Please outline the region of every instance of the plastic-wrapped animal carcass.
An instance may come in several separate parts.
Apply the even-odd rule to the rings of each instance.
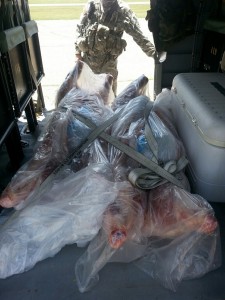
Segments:
[[[36,196],[34,201],[24,208],[13,213],[4,224],[0,226],[0,279],[29,270],[38,262],[59,252],[64,245],[75,243],[81,246],[86,244],[96,235],[101,227],[104,212],[109,204],[113,203],[120,193],[122,183],[115,183],[112,169],[110,165],[104,162],[97,164],[92,164],[75,173],[68,168],[61,170],[53,180],[48,182],[44,189]]]
[[[36,188],[38,188],[43,182],[64,160],[68,155],[82,143],[91,131],[92,130],[76,119],[70,109],[63,111],[58,110],[52,113],[52,115],[45,129],[39,139],[37,148],[32,158],[27,162],[16,172],[11,181],[3,192],[0,198],[0,205],[4,207],[16,207],[19,209],[24,205],[28,197],[31,198]],[[90,102],[89,105],[89,109],[84,106],[78,110],[90,115],[94,115],[93,118],[97,119],[97,114],[90,110]],[[80,95],[85,95],[81,91]],[[97,106],[99,112],[100,108],[101,107]]]
[[[197,195],[193,195],[186,191],[172,184],[164,184],[144,194],[133,193],[133,195],[128,203],[125,196],[115,203],[111,204],[104,214],[103,228],[96,238],[91,241],[87,250],[76,263],[75,270],[78,285],[80,292],[85,292],[94,286],[99,280],[99,271],[109,262],[126,262],[135,261],[136,265],[149,275],[161,282],[161,284],[170,289],[175,290],[180,282],[185,279],[191,279],[199,277],[214,269],[219,267],[221,263],[221,256],[219,228],[212,208],[204,199]],[[124,192],[127,193],[126,188]]]
[[[105,133],[108,134],[108,139],[102,136],[99,130],[99,136],[104,153],[113,164],[118,175],[116,180],[126,180],[128,176],[132,183],[142,188],[151,188],[168,180],[159,174],[149,170],[148,164],[152,161],[155,169],[162,167],[164,173],[171,178],[178,174],[183,179],[180,172],[185,166],[185,153],[180,142],[155,114],[147,108],[153,105],[147,96],[142,95],[130,100],[128,103],[119,108],[114,112],[110,107],[106,105],[100,94],[102,82],[102,91],[105,87],[102,81],[103,75],[106,81],[107,74],[95,75],[93,85],[99,77],[99,85],[95,85],[91,92],[73,86],[67,82],[69,87],[64,90],[66,94],[57,107],[52,113],[51,117],[45,128],[33,157],[18,171],[1,196],[0,201],[0,205],[4,207],[15,207],[20,208],[20,203],[25,203],[28,196],[32,196],[33,191],[69,156],[84,143],[87,137],[99,126],[106,123],[119,113],[119,117],[114,119],[112,125],[108,124],[105,128]],[[78,169],[88,164],[89,154],[85,155],[89,149],[83,149],[82,158],[77,165]],[[123,144],[123,148],[130,145],[127,152],[117,148],[112,141],[112,137]],[[79,75],[72,75],[72,82],[78,81],[80,72],[79,65],[87,67],[80,62],[75,67],[79,70],[74,73]],[[76,118],[75,113],[81,115],[87,119],[94,126],[90,126]],[[149,146],[149,131],[152,135],[151,140],[153,144]],[[86,87],[90,85],[93,78],[89,77],[89,83]],[[135,158],[130,158],[130,152],[134,154]],[[99,86],[99,93],[94,89]],[[142,155],[142,160],[136,160]],[[176,179],[179,185],[182,181]],[[84,71],[88,74],[89,71]]]
[[[28,195],[32,195],[33,192],[49,175],[62,161],[68,154],[67,129],[70,118],[74,118],[72,114],[68,112],[67,113],[58,111],[51,114],[45,128],[38,141],[36,147],[33,157],[20,168],[13,177],[11,181],[3,192],[0,198],[0,205],[7,208],[15,206],[25,201]]]
[[[118,108],[126,104],[131,100],[134,98],[138,97],[136,96],[144,95],[148,96],[148,90],[147,92],[148,84],[148,78],[144,75],[142,75],[137,78],[137,79],[133,81],[117,96],[116,97],[112,103],[111,106],[114,111]]]
[[[72,153],[83,143],[92,130],[83,123],[76,119],[73,113],[75,111],[89,118],[97,126],[110,117],[113,113],[109,107],[105,106],[102,98],[96,94],[90,94],[80,89],[72,88],[62,100],[58,108],[52,111],[50,115],[47,117],[46,124],[39,138],[32,158],[21,167],[16,173],[0,197],[0,205],[3,207],[17,207],[19,210],[27,201],[28,196],[31,198],[35,189],[39,187],[48,176]]]
[[[155,98],[154,104],[152,110],[153,111],[161,118],[166,125],[167,127],[171,127],[171,124],[173,124],[173,129],[174,131],[175,123],[175,119],[173,101],[173,95],[171,90],[167,89],[163,89],[161,93],[157,95],[156,100]]]
[[[110,259],[120,261],[130,261],[141,257],[145,254],[150,258],[148,250],[153,246],[152,237],[167,243],[173,250],[183,245],[187,231],[192,239],[194,233],[199,237],[205,236],[211,241],[205,245],[200,237],[198,245],[205,258],[210,251],[213,263],[216,257],[211,246],[217,246],[218,233],[215,228],[217,224],[213,218],[198,218],[196,223],[191,222],[185,217],[194,215],[192,208],[196,207],[196,212],[200,210],[210,215],[212,211],[200,202],[194,201],[188,193],[182,195],[182,199],[188,196],[184,207],[182,201],[176,201],[168,206],[173,208],[174,216],[179,216],[172,221],[179,227],[181,221],[181,232],[175,232],[173,236],[168,235],[175,230],[153,225],[152,219],[159,223],[161,216],[156,204],[152,206],[153,200],[147,200],[148,192],[137,189],[128,181],[128,173],[137,167],[142,166],[142,161],[136,159],[116,146],[121,143],[135,153],[144,156],[147,162],[151,159],[158,165],[166,166],[169,160],[172,174],[176,171],[176,164],[185,155],[183,147],[157,116],[148,109],[150,102],[147,96],[140,96],[133,99],[114,112],[110,107],[105,105],[99,94],[89,93],[76,87],[71,87],[59,104],[58,108],[54,110],[49,122],[40,138],[38,149],[33,158],[17,173],[1,199],[0,204],[6,199],[11,201],[11,206],[16,205],[24,201],[28,204],[10,217],[0,230],[0,265],[5,266],[2,270],[2,278],[24,271],[30,268],[38,261],[53,255],[66,244],[75,243],[82,244],[93,239],[103,224],[103,228],[96,239],[91,243],[84,257],[79,260],[76,268],[80,291],[84,291],[90,287],[90,282],[96,278],[98,272]],[[154,145],[151,149],[145,145],[144,139],[149,139],[146,124],[151,128]],[[161,187],[157,190],[162,193],[164,179],[160,178]],[[21,189],[20,180],[27,189],[22,189],[24,194],[20,195]],[[203,223],[207,230],[197,231]],[[181,189],[175,187],[176,192],[172,195],[177,196]],[[26,175],[30,170],[35,178]],[[152,181],[152,178],[142,178],[142,182],[148,180]],[[152,218],[151,211],[160,218]],[[15,192],[15,197],[11,197],[10,191]],[[195,205],[187,205],[191,200]],[[162,216],[166,221],[166,216],[162,212]],[[123,255],[123,249],[126,249],[126,255]],[[29,253],[25,258],[24,252]],[[144,169],[149,171],[144,164]],[[14,250],[9,253],[9,248]],[[115,121],[111,126],[111,120]],[[180,242],[176,243],[178,237]],[[206,219],[209,225],[205,224]],[[156,180],[158,185],[158,176]]]
[[[137,157],[131,158],[129,152],[123,151],[109,144],[109,153],[110,161],[114,164],[117,169],[123,170],[133,184],[141,188],[147,189],[152,188],[167,181],[162,175],[156,172],[157,168],[162,167],[164,173],[170,173],[175,177],[177,174],[179,178],[176,183],[180,186],[184,186],[188,189],[188,185],[183,185],[182,180],[186,180],[184,176],[181,172],[183,170],[187,163],[185,152],[183,145],[173,130],[167,127],[154,111],[150,111],[154,103],[152,103],[147,96],[142,95],[131,100],[120,109],[116,110],[115,113],[122,112],[119,118],[111,125],[111,136],[116,137],[122,142],[132,148],[138,153],[139,158],[141,153],[146,158],[151,161],[153,166],[148,166],[149,162],[145,161],[137,160]]]
[[[60,87],[57,93],[56,98],[56,108],[64,97],[72,88],[76,88],[81,89],[85,92],[92,94],[96,94],[100,96],[103,100],[106,105],[111,103],[114,99],[114,94],[112,90],[112,85],[113,79],[112,75],[103,73],[101,74],[94,74],[94,73],[87,64],[81,61],[77,61],[74,67],[68,74],[66,78]]]

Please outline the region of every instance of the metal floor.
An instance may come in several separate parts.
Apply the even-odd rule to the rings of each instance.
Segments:
[[[80,293],[76,284],[75,273],[75,262],[85,250],[85,248],[79,248],[75,245],[67,245],[59,253],[52,258],[46,259],[38,263],[29,271],[0,280],[0,300],[64,300],[68,299],[97,300],[120,300],[124,299],[129,300],[138,300],[136,299],[149,300],[225,300],[225,266],[224,259],[221,267],[199,279],[184,281],[180,284],[176,292],[171,291],[163,287],[157,282],[141,271],[133,263],[115,263],[107,264],[99,273],[100,278],[98,283],[91,291],[84,293]],[[215,211],[215,213],[220,225],[223,256],[225,258],[225,203],[211,203]],[[12,173],[7,162],[7,156],[3,148],[0,153],[0,170],[1,186],[7,179],[7,173],[10,178]],[[24,149],[26,159],[31,153],[29,147]],[[28,135],[23,138],[30,140],[29,141],[32,147],[32,138]]]

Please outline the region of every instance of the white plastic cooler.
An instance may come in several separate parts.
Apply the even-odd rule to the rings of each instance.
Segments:
[[[172,89],[174,96],[174,108],[176,120],[176,126],[181,139],[186,149],[188,159],[190,163],[187,168],[187,174],[192,188],[192,192],[200,195],[210,202],[225,202],[225,74],[221,73],[182,73],[174,76]]]

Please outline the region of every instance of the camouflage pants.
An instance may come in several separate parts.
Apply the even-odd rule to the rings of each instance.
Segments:
[[[102,64],[102,61],[94,60],[94,61],[91,59],[85,54],[84,54],[82,59],[92,70],[95,74],[107,73],[112,75],[113,77],[113,83],[112,88],[115,95],[116,97],[117,87],[118,70],[117,67],[117,59],[113,59],[109,60],[104,64]]]

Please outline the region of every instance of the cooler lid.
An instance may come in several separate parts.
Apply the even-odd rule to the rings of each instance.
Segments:
[[[225,147],[225,73],[182,73],[175,76],[173,80],[172,90],[177,96],[179,102],[183,109],[190,119],[193,125],[195,126],[199,133],[206,142],[215,146]]]

